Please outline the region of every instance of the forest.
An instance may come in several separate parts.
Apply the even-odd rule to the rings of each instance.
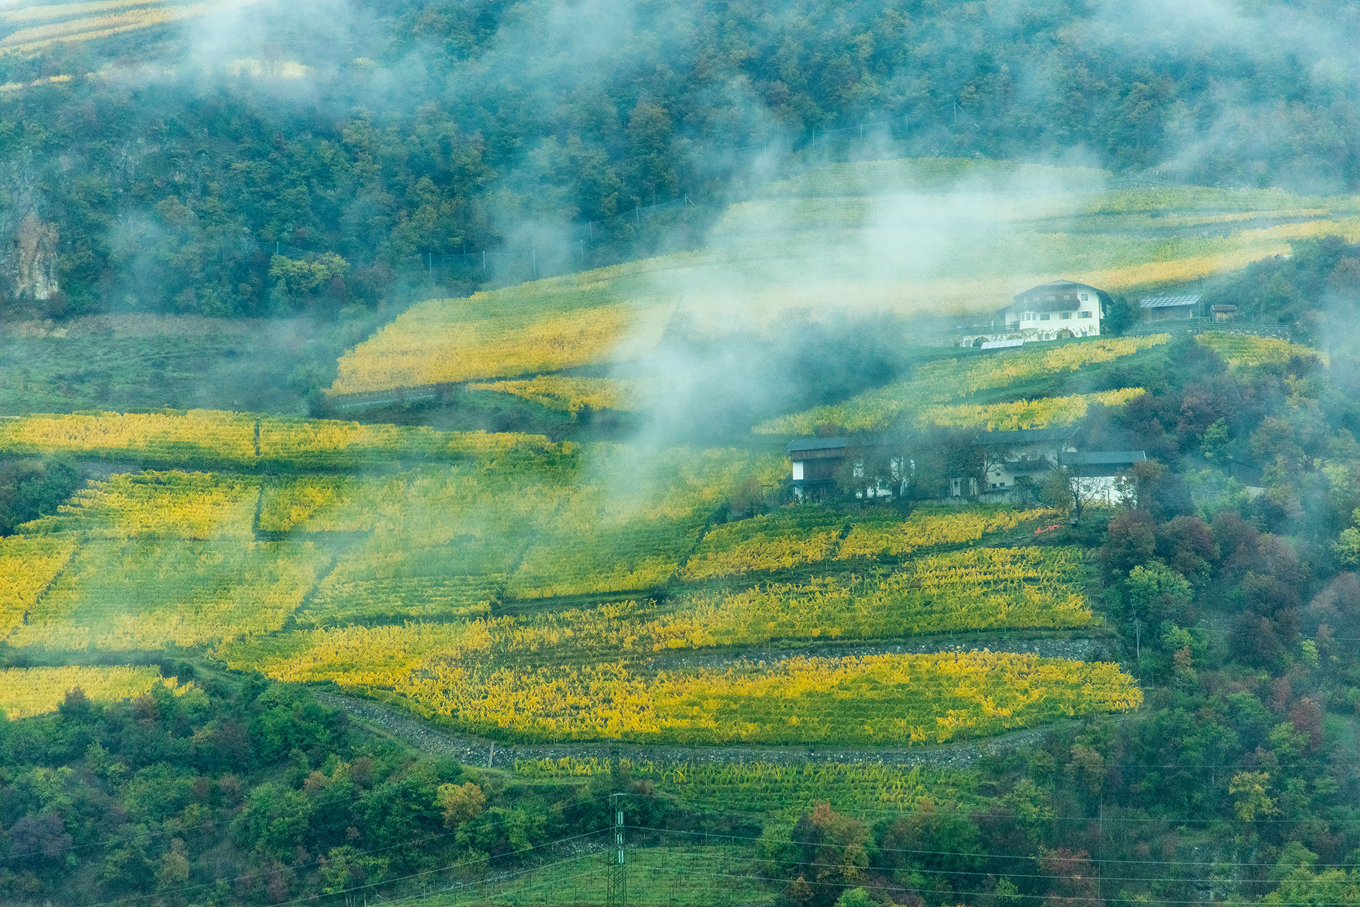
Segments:
[[[722,208],[757,180],[828,160],[899,155],[1070,161],[1106,169],[1117,179],[1180,180],[1220,186],[1278,186],[1315,195],[1352,190],[1360,177],[1355,63],[1341,37],[1354,27],[1355,7],[1343,2],[1210,4],[1192,16],[1153,1],[1123,10],[1100,3],[799,3],[773,11],[752,3],[582,2],[331,3],[265,8],[204,27],[181,42],[170,25],[0,57],[0,236],[13,259],[15,236],[36,245],[58,290],[38,300],[26,282],[6,279],[6,307],[59,316],[128,310],[243,317],[322,312],[429,294],[432,285],[456,291],[695,247]]]

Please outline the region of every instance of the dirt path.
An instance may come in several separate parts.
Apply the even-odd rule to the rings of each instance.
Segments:
[[[1008,639],[993,635],[980,634],[972,636],[945,636],[895,642],[870,642],[830,643],[819,645],[804,643],[797,650],[776,645],[742,647],[716,651],[676,651],[660,653],[651,663],[669,668],[725,668],[739,662],[763,665],[798,657],[826,657],[831,658],[860,657],[890,654],[920,654],[985,652],[1027,654],[1078,661],[1105,660],[1118,656],[1110,654],[1118,649],[1118,639],[1083,636],[1063,636]]]
[[[572,757],[581,759],[619,757],[665,763],[742,763],[765,762],[787,764],[806,762],[843,762],[939,768],[965,766],[986,755],[1010,751],[1040,741],[1054,725],[1018,731],[978,741],[903,749],[859,749],[771,747],[688,747],[598,743],[531,745],[506,745],[436,729],[392,707],[354,697],[318,692],[315,698],[329,707],[343,709],[358,721],[429,754],[449,757],[468,765],[513,770],[516,760]]]

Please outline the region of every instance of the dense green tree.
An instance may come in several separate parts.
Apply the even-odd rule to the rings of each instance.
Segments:
[[[0,464],[0,535],[12,534],[20,524],[36,519],[40,516],[55,513],[83,481],[75,465],[67,459],[57,457],[38,460],[25,460],[11,461]]]

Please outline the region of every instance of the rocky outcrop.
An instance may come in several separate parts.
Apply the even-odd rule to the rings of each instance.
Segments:
[[[0,280],[5,296],[15,299],[47,300],[60,291],[56,276],[57,244],[58,236],[55,226],[45,223],[30,211],[22,220],[12,234],[3,238],[4,246],[0,256]]]

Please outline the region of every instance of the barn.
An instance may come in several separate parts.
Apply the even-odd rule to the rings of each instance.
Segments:
[[[1166,295],[1142,298],[1140,303],[1143,319],[1147,321],[1161,321],[1193,318],[1198,314],[1201,295],[1196,294],[1186,295]]]
[[[791,482],[796,494],[800,499],[810,492],[827,489],[834,485],[836,472],[843,464],[848,454],[849,440],[844,437],[825,438],[796,438],[789,442],[786,448],[791,464]]]

